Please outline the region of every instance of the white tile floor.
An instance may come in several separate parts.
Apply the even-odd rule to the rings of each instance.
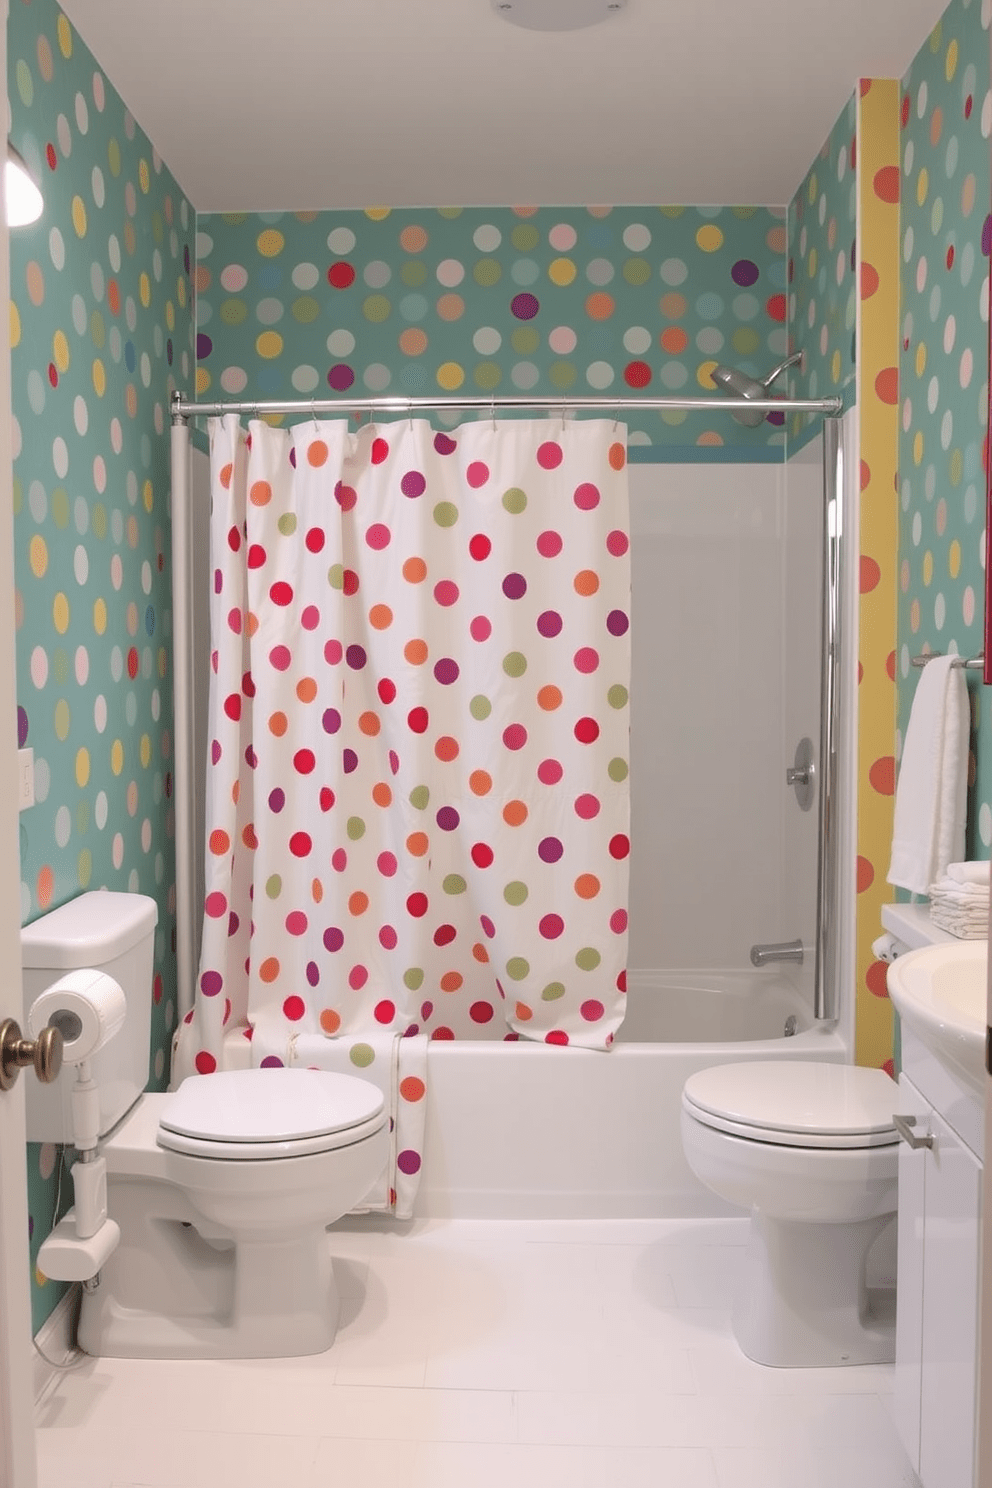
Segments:
[[[766,1370],[742,1357],[730,1333],[727,1308],[742,1256],[745,1221],[558,1222],[439,1222],[392,1230],[336,1231],[331,1242],[343,1304],[338,1338],[329,1353],[309,1359],[223,1363],[98,1361],[63,1376],[38,1409],[39,1488],[271,1488],[275,1485],[380,1488],[753,1488],[908,1488],[915,1482],[891,1425],[892,1369],[882,1366],[804,1371]]]

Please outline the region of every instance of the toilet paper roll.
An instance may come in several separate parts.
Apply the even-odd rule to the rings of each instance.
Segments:
[[[897,939],[891,933],[885,933],[874,941],[871,948],[873,953],[878,960],[888,963],[893,962],[904,948]]]
[[[90,1058],[114,1036],[123,1024],[126,1012],[125,994],[117,982],[105,973],[90,967],[68,973],[40,994],[31,1007],[28,1019],[31,1035],[37,1038],[46,1026],[56,1026],[63,1035],[63,1061],[67,1064],[77,1064]]]

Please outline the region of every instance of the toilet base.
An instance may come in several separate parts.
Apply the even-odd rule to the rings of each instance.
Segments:
[[[893,1216],[885,1214],[841,1223],[805,1223],[774,1219],[753,1209],[744,1274],[732,1312],[732,1328],[743,1353],[760,1364],[786,1368],[821,1367],[890,1362],[894,1359],[895,1327],[891,1292],[871,1293],[865,1280],[867,1253]]]

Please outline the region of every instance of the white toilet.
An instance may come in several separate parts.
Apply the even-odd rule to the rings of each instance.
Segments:
[[[898,1088],[883,1071],[840,1064],[786,1060],[729,1064],[705,1069],[688,1078],[682,1096],[682,1140],[687,1161],[700,1180],[723,1199],[752,1212],[747,1257],[732,1315],[733,1331],[744,1353],[761,1364],[785,1367],[808,1367],[892,1361],[894,1354],[894,1316],[873,1313],[865,1276],[868,1251],[897,1208],[897,1134],[893,1124]]]
[[[69,970],[94,966],[121,984],[128,1002],[123,1027],[91,1060],[100,1095],[101,1152],[106,1159],[109,1216],[121,1229],[120,1243],[103,1266],[97,1287],[84,1288],[77,1339],[87,1353],[120,1357],[233,1358],[293,1356],[322,1352],[332,1344],[339,1310],[325,1228],[361,1201],[381,1172],[388,1155],[388,1117],[380,1090],[358,1078],[305,1069],[243,1069],[188,1079],[173,1094],[147,1094],[156,904],[146,896],[91,891],[22,929],[25,1019],[39,994]],[[27,1084],[27,1135],[34,1141],[71,1142],[70,1092],[76,1073],[68,1064],[54,1085]]]

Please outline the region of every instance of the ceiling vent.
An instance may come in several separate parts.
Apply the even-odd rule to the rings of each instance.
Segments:
[[[535,31],[556,32],[585,28],[604,22],[625,9],[628,0],[490,0],[491,9],[503,19],[515,25]]]

